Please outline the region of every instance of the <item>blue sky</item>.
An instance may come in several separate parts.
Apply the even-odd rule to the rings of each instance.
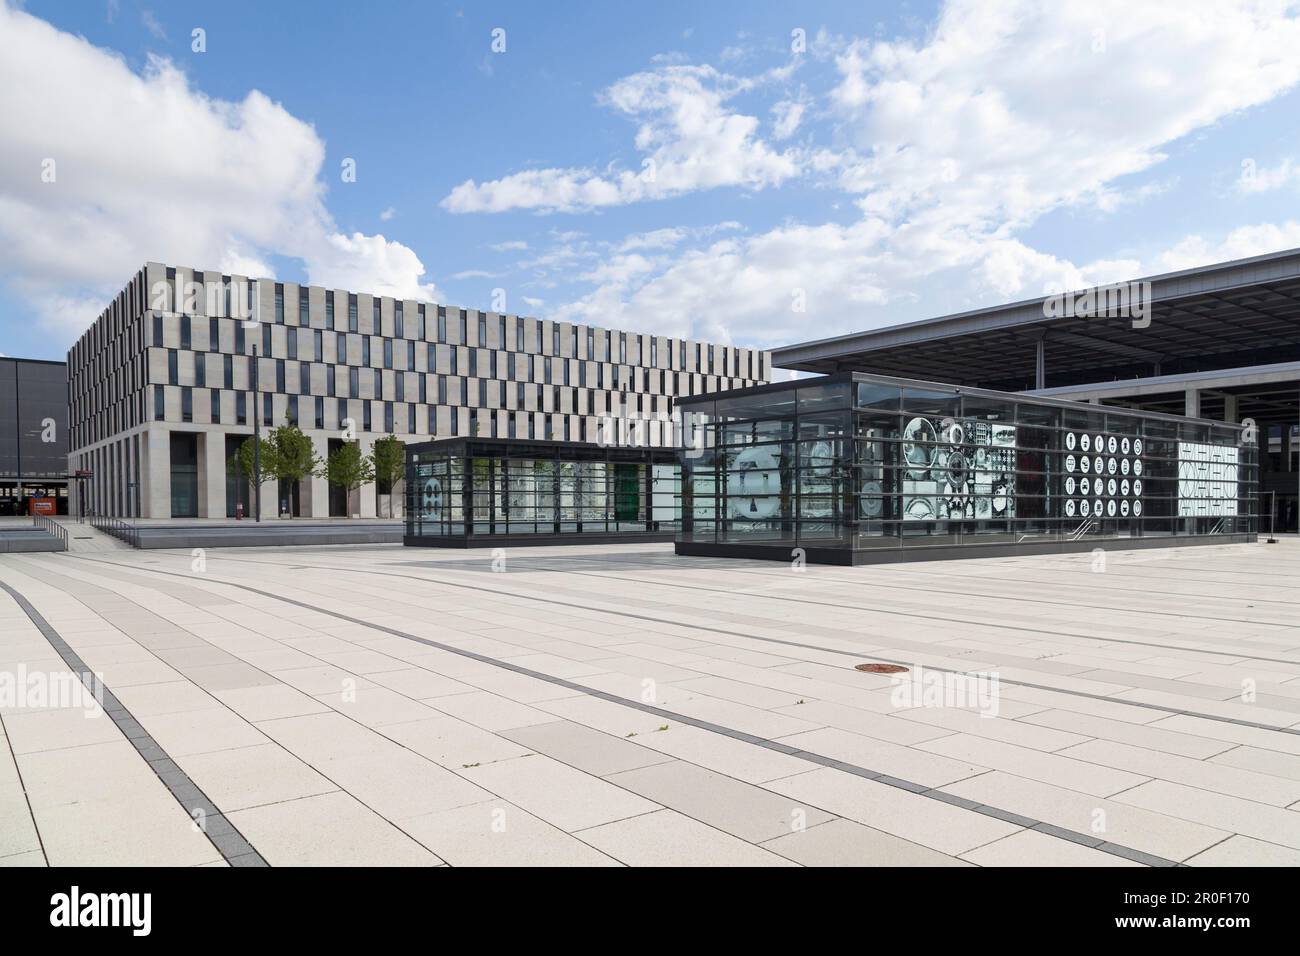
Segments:
[[[56,359],[146,259],[491,308],[503,295],[507,311],[765,347],[1300,245],[1299,21],[1290,2],[1139,4],[1121,2],[779,3],[104,3],[0,2],[0,302],[0,353]],[[205,51],[192,50],[194,29],[205,30]],[[355,161],[355,183],[340,178],[346,161]]]

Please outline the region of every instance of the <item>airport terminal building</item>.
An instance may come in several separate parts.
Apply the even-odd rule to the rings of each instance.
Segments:
[[[0,517],[29,514],[35,500],[41,513],[68,514],[70,506],[68,471],[68,408],[65,363],[0,357]]]
[[[368,452],[376,439],[391,433],[409,443],[456,437],[621,444],[631,440],[654,448],[675,446],[675,402],[683,397],[762,384],[770,377],[770,357],[762,351],[379,296],[149,263],[137,273],[68,353],[69,471],[86,470],[86,510],[109,516],[226,518],[253,510],[248,486],[227,465],[259,421],[263,433],[288,421],[298,424],[322,459],[344,442],[356,440]],[[349,494],[312,477],[291,488],[262,485],[262,516],[273,517],[284,508],[299,516],[377,516],[377,494],[373,482]],[[401,489],[391,489],[393,502],[401,502]]]

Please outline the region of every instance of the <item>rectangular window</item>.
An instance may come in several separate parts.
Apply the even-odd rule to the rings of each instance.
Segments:
[[[651,337],[651,358],[650,363],[652,367],[657,367],[658,360],[657,337]]]
[[[426,340],[426,332],[427,328],[426,321],[426,309],[424,304],[418,304],[418,325],[416,338],[422,341]]]
[[[324,399],[320,397],[316,397],[314,404],[314,414],[315,428],[319,430],[325,428],[324,419]]]
[[[469,364],[468,373],[470,377],[477,377],[478,373],[478,364],[477,359],[478,349],[470,349],[469,354]]]
[[[416,367],[416,344],[414,340],[408,340],[406,352],[406,371],[415,371]]]
[[[299,286],[298,295],[298,325],[305,327],[310,324],[309,312],[308,289]]]
[[[395,326],[394,335],[398,338],[404,338],[404,310],[403,305],[400,301],[396,301],[394,308],[394,316]]]
[[[242,322],[237,322],[235,329],[236,333],[235,344],[235,352],[242,355],[246,353],[246,337],[245,328]]]
[[[339,364],[347,364],[347,338],[345,333],[339,332],[336,336],[336,352],[335,361]]]
[[[416,417],[416,410],[414,405],[407,404],[407,430],[408,434],[414,434],[417,432]]]
[[[485,407],[488,405],[487,392],[487,384],[486,380],[479,380],[478,384],[479,388],[479,392],[478,401],[479,407]]]
[[[394,340],[386,338],[383,341],[383,362],[384,368],[389,369],[393,368],[393,352],[392,345]]]
[[[450,356],[449,360],[450,368],[450,372],[453,376],[459,374],[457,369],[458,361],[458,348],[454,346],[450,348]]]
[[[427,410],[428,433],[433,436],[437,436],[437,421],[436,406],[429,406]]]
[[[350,294],[348,305],[348,331],[354,333],[358,332],[358,306],[356,294]]]
[[[336,368],[332,365],[326,365],[326,388],[327,394],[331,397],[336,396]]]
[[[247,425],[247,394],[243,391],[236,393],[236,424],[241,425]]]
[[[418,402],[421,404],[427,404],[427,376],[421,373],[418,377]]]
[[[233,390],[234,386],[233,381],[233,356],[229,355],[223,356],[223,384],[225,389]]]
[[[627,344],[626,333],[620,333],[619,348],[619,364],[627,364]]]
[[[522,319],[517,318],[515,326],[515,347],[517,352],[524,352],[524,327]]]
[[[168,384],[173,385],[178,385],[178,354],[176,350],[168,350]]]
[[[297,360],[298,354],[298,332],[294,329],[288,329],[286,337],[287,341],[287,357],[293,360]]]
[[[326,322],[326,328],[334,328],[335,315],[334,293],[327,290],[325,294]]]
[[[446,376],[439,375],[437,379],[437,403],[444,406],[447,402]]]
[[[165,418],[165,394],[163,386],[154,386],[154,419],[162,422]]]
[[[356,367],[349,367],[349,397],[353,399],[359,398],[359,369]]]
[[[372,308],[372,316],[373,332],[381,332],[381,300],[377,297],[373,299]]]
[[[394,430],[394,406],[392,402],[384,402],[384,431],[391,434]]]
[[[187,350],[192,349],[192,318],[188,315],[182,315],[180,319],[181,337],[181,348]]]
[[[468,328],[467,323],[467,317],[464,310],[460,310],[459,315],[459,344],[463,345],[467,344],[467,332]]]
[[[152,345],[156,347],[164,347],[163,336],[163,316],[159,313],[154,313],[152,317]]]
[[[553,325],[552,332],[552,355],[556,356],[560,356],[560,331],[558,325]]]
[[[282,393],[286,392],[286,364],[284,359],[276,359],[276,391]]]
[[[400,401],[405,401],[405,374],[401,371],[396,371],[394,381],[395,381],[394,398]]]
[[[371,366],[371,336],[362,336],[362,360],[361,364],[368,367]]]
[[[299,400],[297,395],[290,395],[287,401],[287,419],[290,424],[297,426],[299,421]]]
[[[216,352],[220,351],[219,340],[219,322],[214,318],[209,321],[209,351]]]
[[[311,394],[311,365],[305,362],[300,364],[299,369],[299,393],[303,395],[307,395]]]
[[[372,431],[372,410],[370,401],[363,402],[363,430],[367,432]]]
[[[446,318],[444,308],[439,306],[436,323],[436,335],[438,343],[446,343]]]
[[[264,357],[271,357],[272,349],[272,327],[263,323],[262,330],[262,353]]]
[[[323,331],[317,330],[313,333],[314,341],[314,360],[317,362],[324,362],[323,351]]]
[[[487,344],[487,329],[486,316],[480,312],[478,316],[478,336],[476,344],[480,347],[485,347]]]
[[[210,394],[210,422],[217,424],[221,424],[221,406],[220,397],[221,393],[214,389]]]
[[[264,427],[274,427],[274,401],[272,396],[267,395],[260,398],[260,403],[262,411],[262,421]]]
[[[193,389],[185,386],[182,390],[182,421],[188,423],[193,421]]]
[[[284,290],[282,284],[276,283],[274,289],[274,318],[275,324],[284,324]]]
[[[198,353],[195,357],[195,385],[199,387],[206,387],[206,356]]]

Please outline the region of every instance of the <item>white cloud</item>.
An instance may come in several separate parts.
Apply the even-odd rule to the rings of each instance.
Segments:
[[[708,242],[652,258],[649,271],[632,261],[584,273],[602,280],[555,313],[686,334],[773,344],[817,338],[918,317],[914,307],[940,296],[960,309],[1133,277],[1147,270],[1134,258],[1107,258],[1080,265],[1028,246],[1021,233],[1054,210],[1084,209],[1102,215],[1171,187],[1149,178],[1177,141],[1294,88],[1300,78],[1300,29],[1294,1],[1254,0],[1132,4],[1129,0],[1061,0],[1051,3],[953,0],[921,41],[836,40],[819,35],[818,45],[839,74],[828,105],[838,123],[833,144],[808,149],[807,171],[855,198],[860,217],[855,223],[783,224],[762,234]],[[1216,245],[1193,237],[1163,257],[1167,268],[1300,245],[1294,223],[1238,230]],[[794,289],[807,293],[807,313],[791,311]]]
[[[552,168],[522,171],[488,182],[464,181],[442,200],[442,207],[454,213],[499,212],[518,208],[542,211],[576,211],[669,197],[698,190],[734,186],[755,190],[779,184],[799,173],[799,161],[794,151],[776,152],[757,135],[759,119],[730,110],[726,102],[758,81],[733,77],[708,66],[692,66],[670,63],[624,78],[605,90],[600,101],[639,123],[634,144],[643,157],[639,171],[612,169],[600,172],[589,168]]]
[[[501,252],[508,251],[520,251],[528,249],[528,242],[521,240],[511,240],[493,244],[489,248],[495,251]]]
[[[314,129],[256,90],[237,103],[214,99],[191,87],[184,73],[168,60],[151,57],[142,73],[133,72],[121,58],[0,1],[0,184],[0,276],[31,302],[37,315],[69,339],[80,333],[144,262],[154,260],[268,277],[274,257],[300,259],[311,283],[430,299],[438,297],[414,251],[385,237],[341,234],[326,209],[321,171],[326,148]],[[42,181],[46,170],[53,170],[54,182]]]
[[[1199,235],[1189,236],[1157,258],[1157,272],[1177,271],[1218,262],[1252,257],[1285,249],[1300,247],[1300,221],[1292,219],[1281,223],[1261,223],[1235,228],[1219,241],[1212,242]]]
[[[386,222],[392,220],[396,214],[395,208],[390,206],[380,212],[379,219]]]
[[[165,30],[151,10],[143,9],[140,14],[142,24],[149,33],[154,39],[162,41],[167,39],[167,35]]]
[[[1283,187],[1293,182],[1300,182],[1300,167],[1289,156],[1273,167],[1258,168],[1252,159],[1243,160],[1241,176],[1237,180],[1237,189],[1244,193],[1256,193],[1272,191]]]

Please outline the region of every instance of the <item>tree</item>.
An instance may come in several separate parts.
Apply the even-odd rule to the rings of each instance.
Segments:
[[[248,482],[250,493],[250,500],[254,500],[255,468],[255,454],[259,440],[251,437],[240,444],[235,454],[227,462],[228,474]],[[274,473],[274,460],[277,452],[274,444],[266,439],[260,439],[260,463],[263,480]]]
[[[314,453],[311,439],[286,418],[285,423],[272,431],[268,443],[273,450],[270,468],[263,460],[264,473],[268,472],[280,481],[292,486],[314,474],[320,466],[320,459]]]
[[[328,483],[345,489],[349,495],[363,484],[374,481],[374,465],[371,456],[363,455],[358,444],[354,442],[346,442],[329,455],[323,464],[318,466],[316,474],[326,479]]]
[[[392,434],[374,441],[372,459],[377,490],[388,498],[388,517],[393,517],[392,496],[393,486],[405,477],[405,443]]]

